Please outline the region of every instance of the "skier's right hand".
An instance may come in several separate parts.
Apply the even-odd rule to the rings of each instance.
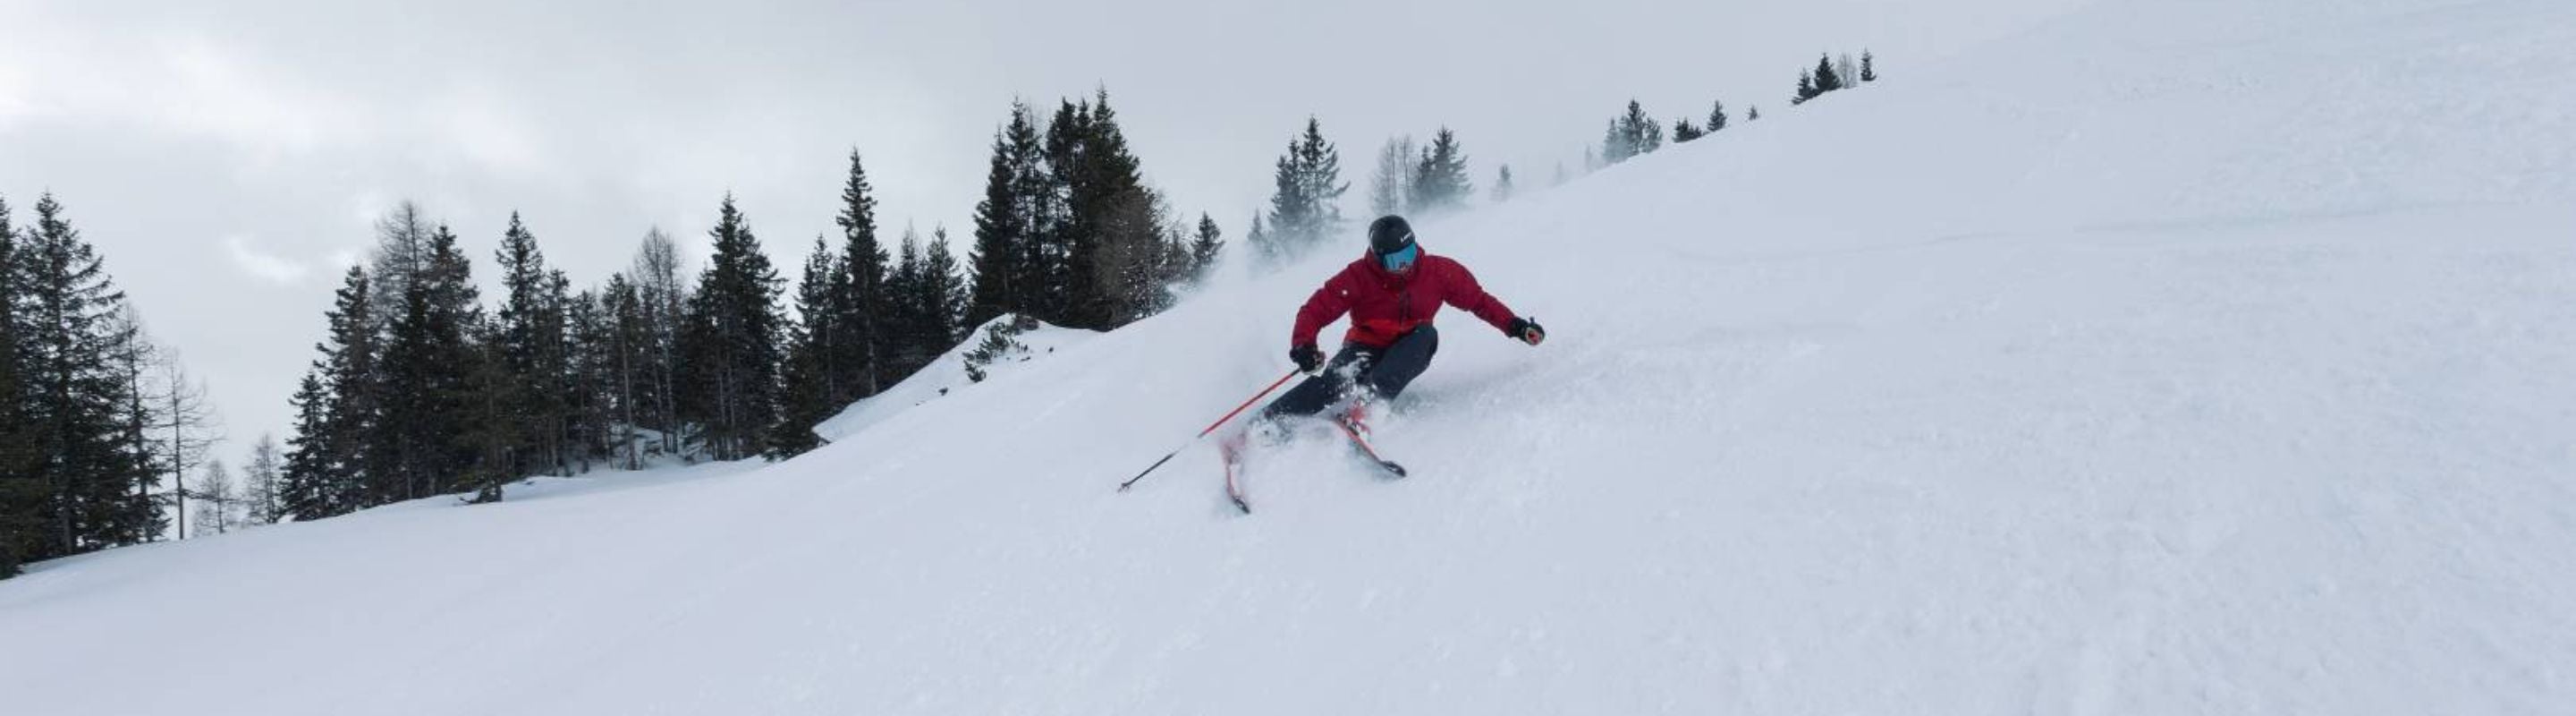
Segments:
[[[1323,365],[1324,361],[1323,353],[1317,345],[1309,343],[1293,347],[1289,355],[1291,359],[1298,367],[1300,372],[1313,373]]]

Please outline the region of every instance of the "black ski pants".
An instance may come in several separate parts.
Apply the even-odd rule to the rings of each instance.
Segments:
[[[1406,386],[1425,371],[1437,349],[1439,335],[1433,326],[1425,324],[1408,333],[1389,346],[1381,349],[1347,342],[1319,374],[1307,378],[1264,409],[1261,416],[1267,419],[1318,414],[1352,394],[1354,387],[1373,394],[1372,399],[1392,399],[1402,392]]]

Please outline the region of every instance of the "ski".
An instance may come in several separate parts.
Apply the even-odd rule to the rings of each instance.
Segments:
[[[1394,477],[1399,478],[1408,477],[1407,469],[1400,464],[1385,458],[1379,453],[1368,436],[1364,425],[1350,419],[1332,421],[1360,455]]]
[[[1243,438],[1239,435],[1228,437],[1219,445],[1225,473],[1225,485],[1228,496],[1236,507],[1244,514],[1249,515],[1252,511],[1241,485],[1239,474],[1241,470],[1241,455],[1243,447]]]

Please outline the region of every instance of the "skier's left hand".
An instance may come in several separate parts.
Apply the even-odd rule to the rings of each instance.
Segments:
[[[1533,346],[1541,344],[1545,338],[1545,330],[1531,318],[1514,318],[1508,329],[1508,333],[1514,338]]]

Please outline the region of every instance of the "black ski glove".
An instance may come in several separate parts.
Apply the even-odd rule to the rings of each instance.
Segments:
[[[1315,344],[1302,344],[1292,348],[1289,355],[1291,359],[1298,367],[1301,372],[1310,373],[1314,372],[1322,366],[1325,360],[1322,351]]]
[[[1529,318],[1514,318],[1507,329],[1507,333],[1512,337],[1533,346],[1539,345],[1545,339],[1545,331],[1538,323]]]

